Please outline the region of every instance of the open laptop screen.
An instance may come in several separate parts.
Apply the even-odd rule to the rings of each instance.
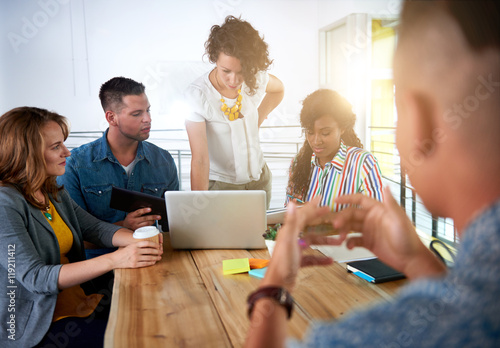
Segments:
[[[265,191],[250,191],[243,190],[239,191],[166,191],[165,196],[171,242],[173,248],[180,249],[256,249],[265,248],[265,243],[262,235],[266,229],[266,200]]]

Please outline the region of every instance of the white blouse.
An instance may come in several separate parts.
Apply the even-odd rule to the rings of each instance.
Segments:
[[[256,74],[257,88],[252,96],[248,94],[248,88],[244,82],[241,89],[242,101],[241,113],[245,117],[232,121],[221,111],[222,97],[209,80],[209,72],[203,75],[191,84],[186,91],[186,100],[189,106],[189,112],[185,116],[187,120],[195,122],[206,122],[207,139],[210,164],[209,179],[234,184],[244,184],[259,179],[264,165],[263,153],[260,146],[258,121],[259,117],[257,109],[265,95],[265,91],[270,77],[267,72],[263,71]],[[236,100],[223,97],[227,106],[231,107],[235,104]]]

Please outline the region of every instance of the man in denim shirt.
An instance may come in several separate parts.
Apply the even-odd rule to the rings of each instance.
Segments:
[[[66,173],[58,178],[58,183],[63,184],[75,201],[90,213],[102,220],[134,230],[140,227],[151,225],[162,217],[154,215],[146,215],[151,208],[144,208],[128,213],[109,208],[112,186],[150,194],[161,198],[165,191],[179,190],[179,185],[176,166],[170,153],[144,140],[149,138],[151,125],[150,106],[143,84],[124,77],[115,77],[102,85],[99,95],[109,127],[101,138],[72,150],[72,154],[67,160]]]

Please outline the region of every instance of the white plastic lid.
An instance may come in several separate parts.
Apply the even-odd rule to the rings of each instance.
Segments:
[[[138,239],[142,239],[151,237],[156,236],[159,232],[159,230],[154,226],[146,226],[144,227],[138,228],[133,234],[133,238]]]

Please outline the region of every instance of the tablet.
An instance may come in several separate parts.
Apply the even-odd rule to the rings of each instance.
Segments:
[[[131,212],[141,208],[149,207],[153,210],[150,213],[145,215],[160,215],[163,219],[159,222],[162,226],[163,231],[168,231],[168,223],[166,211],[165,199],[140,192],[120,188],[116,187],[112,187],[110,204],[110,208],[127,212]]]

